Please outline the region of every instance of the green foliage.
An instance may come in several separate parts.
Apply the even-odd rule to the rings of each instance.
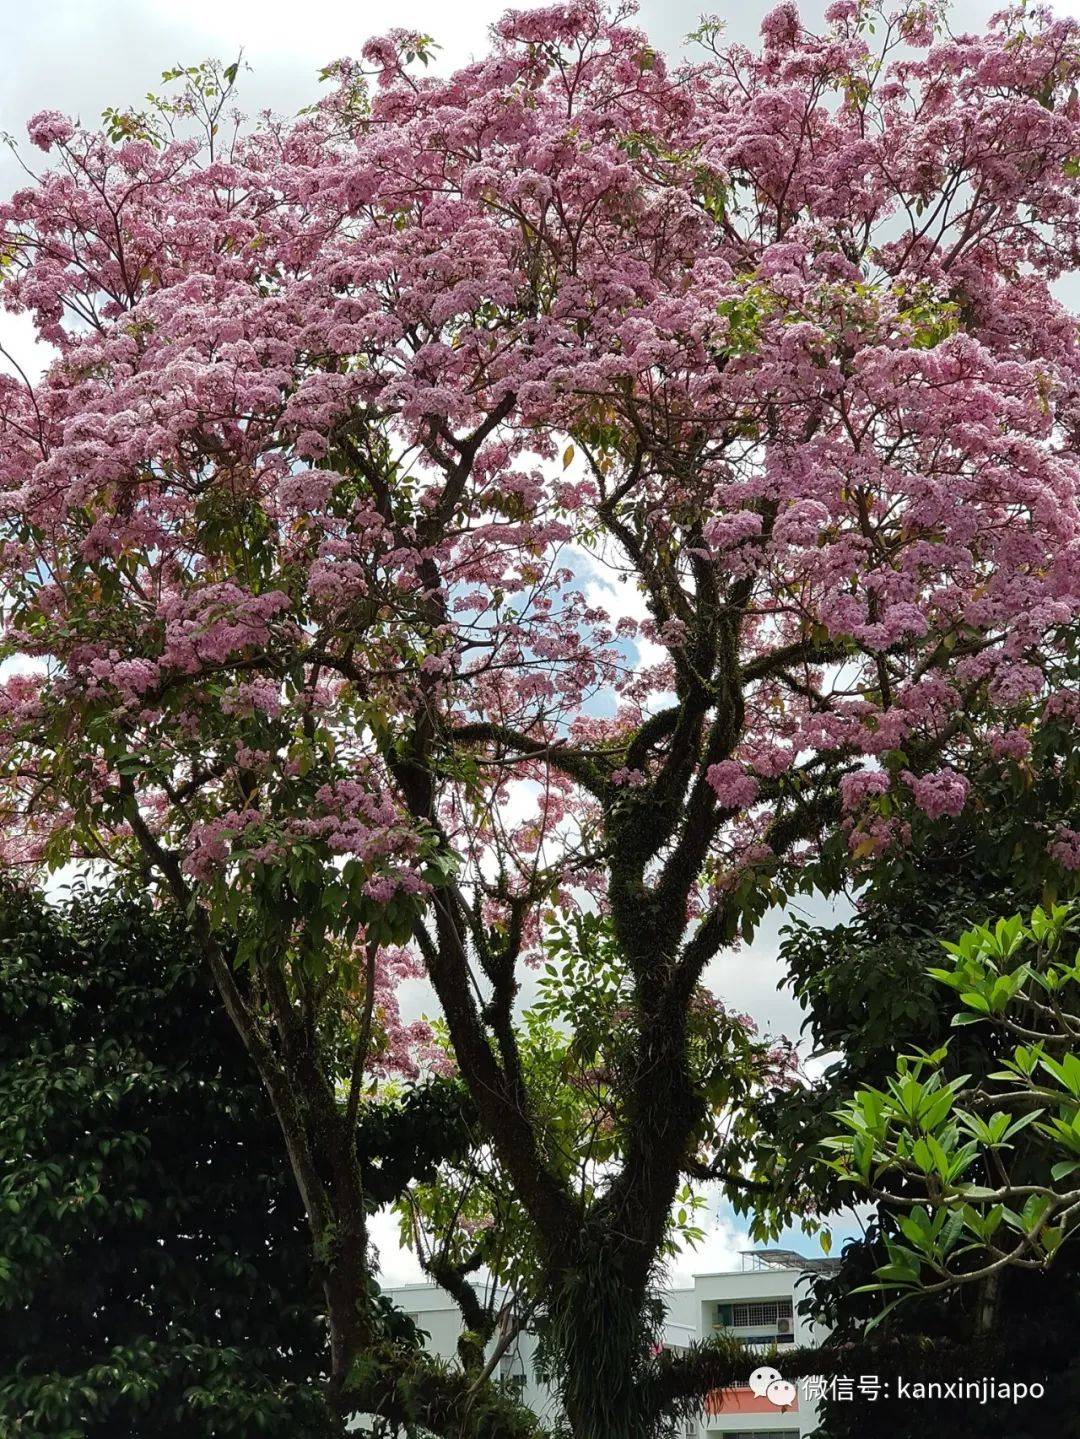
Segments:
[[[143,110],[106,107],[102,113],[103,130],[114,145],[132,140],[147,141],[159,149],[176,135],[176,124],[193,119],[203,125],[212,138],[216,135],[221,113],[234,88],[241,62],[237,60],[229,65],[210,60],[190,65],[177,64],[162,72],[162,83],[178,88],[166,93],[148,92],[145,97],[147,107]]]
[[[727,321],[727,333],[720,352],[726,357],[733,358],[755,353],[760,345],[763,324],[776,302],[767,287],[748,276],[741,276],[742,284],[738,295],[722,302],[717,307],[718,314]],[[705,192],[704,206],[716,218],[723,212],[724,194],[713,189]]]
[[[59,911],[28,894],[0,893],[0,1432],[24,1439],[227,1439],[318,1436],[328,1432],[318,1382],[326,1342],[311,1281],[309,1240],[291,1178],[282,1162],[277,1124],[176,916],[84,893]]]
[[[603,1161],[621,1151],[623,1114],[617,1100],[631,1091],[630,1076],[641,1044],[636,1028],[633,981],[619,955],[609,922],[596,914],[584,914],[549,930],[545,947],[548,959],[538,985],[539,996],[526,1020],[549,1026],[560,1039],[548,1037],[545,1056],[559,1055],[558,1073],[569,1078],[575,1093],[592,1097],[583,1117],[580,1102],[571,1109],[588,1132],[563,1145],[579,1165],[584,1155]],[[758,1037],[744,1016],[731,1013],[707,991],[699,987],[689,1004],[687,1057],[692,1086],[702,1100],[702,1119],[695,1138],[700,1161],[716,1168],[734,1164],[744,1140],[754,1131],[749,1101],[770,1082],[772,1044]]]
[[[1005,1057],[1001,1034],[984,1026],[954,1027],[947,994],[929,971],[941,964],[941,936],[958,935],[991,915],[1050,905],[1075,895],[1080,876],[1063,871],[1046,850],[1058,824],[1075,816],[1080,783],[1080,746],[1069,724],[1052,719],[1031,731],[1031,758],[988,766],[979,776],[963,815],[945,822],[914,818],[913,843],[867,862],[856,915],[847,922],[829,926],[790,915],[780,950],[789,986],[807,1011],[806,1029],[815,1052],[830,1059],[817,1085],[765,1096],[758,1108],[758,1129],[748,1157],[748,1174],[768,1186],[766,1191],[732,1191],[732,1200],[749,1218],[756,1238],[766,1239],[784,1225],[844,1207],[848,1198],[838,1174],[820,1165],[820,1141],[836,1129],[831,1115],[863,1084],[883,1085],[899,1050],[934,1050],[949,1040],[946,1074],[990,1072]],[[804,892],[834,890],[847,842],[833,839],[800,879]]]
[[[1008,1043],[999,1068],[974,1077],[964,1073],[946,1080],[942,1068],[949,1046],[900,1058],[883,1088],[862,1087],[835,1115],[846,1132],[826,1140],[830,1165],[861,1188],[907,1210],[898,1217],[899,1238],[885,1238],[887,1261],[877,1268],[874,1288],[900,1295],[977,1279],[1006,1264],[1047,1265],[1080,1224],[1080,1192],[1073,1177],[1080,1169],[1080,965],[1075,909],[1060,904],[1047,911],[1037,907],[1026,925],[1020,915],[971,928],[956,942],[942,942],[953,963],[929,973],[956,994],[953,1025],[994,1024]]]
[[[1075,892],[1075,879],[1054,863],[1045,847],[1057,824],[1075,815],[1080,753],[1070,727],[1054,720],[1031,731],[1031,759],[1006,762],[983,771],[963,815],[947,824],[918,821],[912,846],[868,862],[857,914],[835,926],[792,919],[780,951],[792,988],[808,1012],[806,1025],[815,1051],[831,1056],[819,1084],[766,1098],[752,1172],[771,1184],[767,1205],[758,1194],[732,1192],[736,1205],[780,1217],[843,1209],[852,1190],[835,1170],[822,1165],[820,1141],[837,1130],[833,1114],[862,1089],[888,1090],[899,1052],[948,1050],[938,1069],[944,1080],[999,1071],[1014,1047],[995,1023],[952,1024],[959,996],[929,972],[944,967],[940,936],[958,936],[991,915],[1049,906]],[[1046,1432],[1067,1432],[1080,1404],[1080,1370],[1072,1337],[1080,1320],[1077,1247],[1064,1246],[1049,1269],[1005,1269],[990,1281],[936,1291],[912,1290],[898,1311],[881,1314],[895,1292],[874,1290],[876,1268],[888,1262],[887,1240],[921,1252],[899,1225],[909,1208],[882,1200],[865,1223],[864,1237],[844,1245],[837,1272],[817,1277],[805,1305],[838,1343],[864,1345],[872,1325],[865,1371],[896,1377],[890,1345],[923,1335],[927,1351],[918,1363],[918,1378],[990,1375],[1047,1384],[1047,1398],[1038,1405],[1011,1409],[999,1420],[984,1407],[947,1400],[919,1406],[927,1424],[966,1439],[1031,1439]],[[854,1402],[824,1402],[822,1439],[910,1438],[911,1402],[861,1401],[857,1392]],[[1034,1122],[1014,1136],[1013,1164],[1028,1147]],[[974,1117],[990,1125],[1000,1103]],[[835,858],[826,850],[826,884]]]
[[[927,287],[918,287],[908,290],[901,287],[897,296],[901,306],[897,312],[897,322],[907,333],[913,346],[920,349],[931,349],[956,332],[959,327],[959,308],[956,303],[940,299]]]
[[[570,1186],[585,1211],[602,1194],[609,1175],[625,1149],[626,1104],[638,1048],[632,978],[620,960],[609,922],[597,914],[581,914],[549,929],[545,939],[546,961],[537,981],[537,999],[518,1017],[516,1033],[522,1072],[530,1098],[534,1126],[547,1166]],[[479,1127],[473,1127],[471,1144],[399,1195],[402,1242],[416,1245],[419,1228],[432,1252],[457,1269],[471,1272],[480,1266],[526,1304],[539,1298],[544,1277],[526,1215]],[[771,1047],[702,990],[690,1005],[688,1055],[692,1083],[702,1102],[702,1117],[694,1143],[702,1171],[724,1172],[737,1167],[756,1129],[751,1099],[769,1083]],[[668,1259],[704,1237],[700,1221],[706,1200],[687,1183],[676,1194],[659,1254]],[[452,1109],[443,1131],[456,1137],[473,1122],[464,1109]]]
[[[437,1078],[406,1090],[399,1096],[362,1104],[358,1119],[357,1149],[365,1158],[365,1197],[372,1211],[400,1199],[411,1184],[435,1182],[440,1165],[462,1160],[474,1143],[477,1123],[474,1105],[461,1081]]]

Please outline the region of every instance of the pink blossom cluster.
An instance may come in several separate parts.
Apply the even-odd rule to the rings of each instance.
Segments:
[[[860,810],[869,799],[888,793],[891,783],[889,775],[882,770],[860,770],[842,777],[840,787],[843,806],[846,811]]]
[[[400,997],[401,985],[424,978],[424,966],[413,951],[405,946],[382,946],[377,950],[375,970],[375,1014],[378,1025],[378,1042],[370,1061],[371,1073],[380,1077],[414,1079],[427,1074],[450,1074],[453,1065],[430,1023],[425,1019],[406,1021],[401,1018]]]
[[[943,816],[955,817],[961,813],[965,805],[970,785],[966,777],[948,767],[928,774],[916,776],[906,772],[903,777],[912,790],[916,805],[931,819],[937,819]]]
[[[722,807],[732,809],[743,809],[752,804],[758,794],[759,783],[752,775],[748,775],[742,765],[732,759],[708,767],[706,778]]]
[[[1080,870],[1080,831],[1067,826],[1060,826],[1055,836],[1048,846],[1048,852],[1055,861],[1071,871]]]
[[[675,906],[690,926],[752,878],[807,859],[824,828],[790,841],[793,815],[836,813],[856,857],[908,840],[912,805],[934,821],[956,818],[985,756],[1027,763],[1041,717],[1080,718],[1058,662],[1080,598],[1080,340],[1057,283],[1080,252],[1080,29],[1052,14],[1004,12],[980,35],[935,35],[931,5],[902,13],[903,48],[880,57],[857,5],[839,0],[816,36],[786,3],[766,17],[761,42],[668,64],[620,8],[569,0],[504,16],[488,53],[449,75],[409,69],[419,38],[396,31],[331,69],[335,92],[290,122],[268,119],[220,136],[117,141],[45,109],[29,125],[47,166],[0,203],[0,299],[56,351],[41,380],[0,372],[0,653],[41,661],[40,673],[0,687],[0,785],[6,822],[26,858],[93,845],[133,865],[139,816],[202,894],[250,862],[301,855],[330,883],[349,859],[364,867],[357,908],[429,899],[431,852],[447,855],[485,924],[536,957],[545,906],[610,900],[604,837],[625,813],[674,816],[662,852],[692,853],[693,885]]]

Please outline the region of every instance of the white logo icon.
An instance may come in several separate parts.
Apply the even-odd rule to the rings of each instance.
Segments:
[[[763,1366],[751,1373],[749,1380],[749,1387],[756,1397],[765,1397],[770,1386],[777,1382],[782,1382],[782,1377],[779,1371],[774,1368]]]
[[[775,1406],[782,1409],[787,1409],[793,1404],[797,1396],[797,1390],[795,1385],[789,1381],[777,1379],[768,1386],[765,1397]]]
[[[777,1408],[787,1409],[796,1401],[797,1391],[795,1384],[783,1379],[778,1370],[767,1366],[761,1366],[750,1375],[749,1386],[754,1395],[760,1398],[764,1397]]]

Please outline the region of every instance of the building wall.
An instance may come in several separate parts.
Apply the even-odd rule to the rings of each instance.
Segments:
[[[703,1340],[722,1329],[752,1345],[776,1344],[778,1353],[773,1365],[782,1375],[784,1347],[816,1346],[825,1334],[798,1315],[798,1304],[804,1293],[804,1282],[798,1269],[764,1268],[696,1276],[693,1285],[672,1295],[673,1309],[686,1322],[692,1323]],[[699,1424],[700,1439],[733,1439],[753,1435],[761,1439],[790,1439],[812,1433],[817,1424],[816,1406],[799,1394],[790,1410],[779,1409],[765,1396],[756,1393],[748,1385],[710,1396],[710,1403]],[[778,1311],[790,1311],[790,1315],[770,1312],[775,1304]]]
[[[396,1307],[412,1317],[420,1329],[428,1335],[426,1347],[441,1358],[450,1359],[455,1358],[457,1340],[463,1328],[460,1312],[450,1296],[433,1284],[416,1283],[391,1288],[385,1291]],[[535,1374],[536,1338],[529,1334],[522,1334],[517,1338],[500,1363],[499,1372],[505,1378],[524,1378],[522,1393],[523,1402],[542,1418],[550,1416],[555,1408],[555,1401],[549,1389],[537,1381]],[[495,1348],[493,1340],[489,1353]]]

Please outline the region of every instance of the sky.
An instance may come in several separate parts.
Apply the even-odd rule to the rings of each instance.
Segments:
[[[162,70],[211,58],[230,62],[242,52],[248,71],[241,76],[239,104],[249,115],[268,108],[288,115],[319,95],[318,71],[333,60],[358,53],[366,38],[398,25],[432,35],[440,46],[439,67],[453,67],[484,53],[487,28],[508,7],[500,0],[398,0],[390,6],[357,0],[200,0],[0,0],[0,52],[5,58],[5,77],[0,92],[0,130],[14,137],[28,162],[44,158],[26,142],[25,121],[40,109],[56,109],[93,124],[107,105],[127,109],[159,85]],[[796,1037],[802,1017],[789,991],[777,987],[782,975],[776,957],[781,916],[771,917],[751,945],[714,961],[708,977],[715,992],[734,1008],[751,1014],[763,1028]],[[751,44],[774,0],[746,0],[726,8],[721,0],[641,0],[638,21],[656,48],[675,53],[706,9],[725,20],[730,39]],[[750,1242],[729,1208],[715,1208],[709,1233],[700,1251],[677,1264],[675,1277],[738,1267],[738,1251]],[[415,1262],[396,1243],[396,1223],[383,1216],[374,1225],[387,1284],[420,1278]],[[30,372],[41,369],[26,320],[0,314],[0,340]],[[958,0],[950,12],[953,30],[977,30],[1002,1]],[[6,149],[0,152],[0,194],[8,194],[22,179],[17,163]],[[819,22],[826,0],[801,6],[807,24]],[[844,912],[818,902],[810,911],[825,920]],[[1080,0],[1059,0],[1057,11],[1080,15]],[[428,997],[418,990],[409,1007],[424,1008]],[[536,0],[523,0],[517,8],[533,8]]]
[[[94,121],[106,105],[124,107],[138,100],[168,66],[215,58],[230,62],[242,50],[252,72],[244,78],[242,97],[251,114],[266,106],[287,113],[310,101],[317,91],[317,72],[331,60],[358,53],[365,38],[397,25],[431,34],[442,47],[441,62],[454,66],[484,52],[487,27],[508,7],[499,0],[398,0],[391,6],[366,0],[217,0],[34,0],[0,0],[0,48],[6,73],[0,92],[0,129],[23,139],[28,116],[48,107]],[[672,52],[698,23],[703,9],[720,15],[731,39],[751,43],[773,0],[745,0],[727,7],[718,0],[641,0],[639,21],[655,46]],[[953,29],[976,29],[999,5],[1001,0],[957,0],[952,11]],[[801,7],[806,23],[819,21],[826,0],[812,0]],[[1055,7],[1064,13],[1080,13],[1080,0],[1063,0]],[[519,8],[532,8],[536,0],[524,0]]]

